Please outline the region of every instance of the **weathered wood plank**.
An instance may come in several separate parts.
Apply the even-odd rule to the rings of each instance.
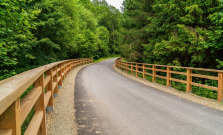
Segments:
[[[37,135],[39,129],[43,118],[43,111],[38,111],[36,112],[35,113],[35,114],[32,119],[29,125],[24,134],[25,135]]]
[[[0,130],[0,135],[12,135],[12,129],[6,129],[4,130]]]
[[[185,83],[186,85],[187,81],[178,79],[172,78],[170,78],[171,81],[180,82],[181,83]]]
[[[167,70],[157,69],[156,67],[156,71],[163,72],[167,72]]]
[[[216,87],[206,85],[197,83],[191,82],[191,85],[204,88],[213,90],[218,91],[218,88]]]
[[[187,69],[187,84],[186,82],[187,86],[186,92],[189,93],[192,91],[191,82],[192,84],[192,79],[191,75],[192,71],[191,69]]]
[[[187,73],[183,72],[174,71],[170,71],[171,74],[178,74],[183,75],[187,75]]]
[[[163,79],[167,79],[167,77],[158,75],[155,75],[155,77],[162,78]]]
[[[44,78],[44,89],[50,81],[51,77],[52,76],[48,75]]]
[[[53,107],[53,101],[54,103],[53,99],[54,101],[53,97],[53,93],[52,95],[53,91],[53,82],[52,69],[49,70],[45,73],[50,76],[50,80],[47,86],[46,87],[46,91],[49,92],[50,90],[51,94],[51,95],[49,103],[46,105]]]
[[[191,74],[192,77],[205,78],[205,79],[218,80],[218,77],[210,76],[197,74]]]
[[[0,81],[0,90],[1,88],[0,95],[0,115],[18,98],[19,98],[21,94],[33,84],[44,72],[50,69],[56,65],[66,62],[68,60],[64,61],[49,64],[32,70],[27,71],[17,75],[4,80]]]
[[[157,66],[153,65],[153,76],[152,81],[155,82],[156,80],[156,67]]]
[[[33,88],[21,101],[21,108],[20,106],[21,113],[20,111],[21,119],[21,125],[22,125],[26,118],[36,102],[40,96],[42,92],[42,88],[40,85],[39,87]]]
[[[59,76],[57,80],[58,84],[61,80],[61,76]]]
[[[170,81],[171,77],[171,75],[170,71],[171,73],[171,68],[169,67],[167,67],[167,81],[166,85],[169,86],[171,86],[171,79]]]
[[[47,91],[45,95],[45,101],[44,105],[45,103],[45,108],[46,108],[50,100],[52,92],[51,91]]]
[[[153,74],[149,73],[145,73],[146,75],[153,76]]]
[[[34,83],[34,87],[39,87],[39,85],[42,89],[41,90],[42,92],[40,96],[34,106],[35,112],[43,112],[43,116],[42,121],[40,125],[40,127],[38,131],[39,131],[38,134],[41,135],[45,135],[47,134],[46,123],[46,118],[45,103],[45,91],[43,85],[43,77],[44,79],[43,75]]]
[[[151,68],[145,67],[146,70],[153,70],[153,68]]]
[[[20,118],[20,98],[18,98],[1,116],[0,114],[0,131],[7,133],[9,133],[9,131],[3,131],[6,130],[11,129],[12,135],[21,135],[21,131]]]
[[[55,91],[57,84],[57,82],[53,82],[53,91]]]
[[[218,95],[217,100],[218,102],[222,102],[223,96],[223,73],[218,73]]]

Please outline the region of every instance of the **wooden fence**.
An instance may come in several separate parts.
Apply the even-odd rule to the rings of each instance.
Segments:
[[[27,135],[47,135],[46,126],[46,111],[45,111],[47,107],[53,107],[54,103],[54,97],[58,92],[58,87],[62,87],[62,82],[70,71],[78,66],[94,62],[92,58],[79,58],[81,59],[76,59],[63,61],[54,63],[31,70],[25,72],[4,80],[0,81],[0,135],[21,135],[21,127],[24,122],[32,109],[34,108],[35,113],[26,130],[24,134]],[[28,93],[21,99],[21,95],[25,92]],[[31,86],[31,91],[27,92],[28,87],[30,89]]]
[[[223,96],[223,70],[204,69],[200,68],[183,67],[175,66],[160,65],[152,64],[141,63],[131,62],[122,61],[122,57],[116,60],[115,65],[126,72],[131,72],[131,74],[135,73],[136,76],[139,77],[139,74],[142,74],[142,78],[145,79],[147,75],[152,77],[152,82],[156,82],[157,77],[158,78],[164,79],[166,80],[166,84],[167,86],[171,86],[171,81],[173,81],[186,84],[186,92],[189,93],[192,91],[192,86],[194,86],[208,89],[212,90],[217,91],[218,96],[217,97],[217,101],[222,102]],[[216,87],[194,82],[194,78],[200,78],[212,80],[216,80],[217,82],[217,87]],[[216,76],[204,75],[195,73],[196,71],[200,71],[205,72],[214,73],[218,74]],[[180,79],[178,79],[171,77],[172,74],[185,76],[186,80]],[[157,72],[161,73],[165,73],[165,75],[157,75]],[[184,72],[176,70],[177,69],[185,70]]]

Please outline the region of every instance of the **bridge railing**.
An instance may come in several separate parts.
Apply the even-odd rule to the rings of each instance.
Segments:
[[[75,68],[81,65],[87,64],[93,62],[93,58],[82,58],[78,59],[67,60],[50,64],[31,70],[25,72],[4,80],[0,81],[0,135],[21,135],[21,127],[24,122],[31,111],[34,110],[34,114],[27,128],[24,133],[26,135],[37,135],[35,134],[45,135],[47,134],[46,127],[46,108],[53,109],[54,103],[54,97],[57,96],[58,88],[62,87],[62,82],[70,71]]]
[[[115,63],[116,67],[117,67],[129,73],[134,74],[135,74],[138,78],[140,73],[141,74],[143,79],[144,79],[148,76],[152,77],[152,82],[156,82],[156,79],[159,78],[166,80],[166,84],[167,86],[171,86],[171,81],[182,83],[186,84],[186,92],[188,93],[192,92],[192,86],[194,86],[209,89],[215,91],[217,91],[217,101],[222,102],[223,96],[223,70],[206,69],[200,68],[185,67],[173,66],[162,65],[150,64],[142,63],[130,62],[122,61],[122,58],[118,58]],[[217,88],[215,84],[215,86],[205,85],[205,84],[194,82],[198,78],[206,79],[210,80],[217,81]],[[185,76],[183,77],[187,79],[179,79],[172,77],[173,74],[178,75]],[[203,72],[207,74],[211,74],[212,75],[199,74],[196,72]],[[164,75],[157,75],[157,72],[162,73],[164,73]]]

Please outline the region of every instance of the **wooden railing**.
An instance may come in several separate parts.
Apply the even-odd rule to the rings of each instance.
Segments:
[[[223,70],[206,69],[200,68],[185,67],[173,66],[162,65],[150,64],[142,63],[130,62],[122,61],[122,58],[118,58],[115,63],[116,67],[120,68],[126,72],[133,74],[134,73],[138,78],[140,73],[141,75],[142,73],[142,78],[145,79],[147,75],[152,77],[152,82],[156,82],[157,77],[158,78],[164,79],[166,80],[166,84],[167,86],[171,86],[171,81],[182,83],[186,84],[186,92],[189,93],[192,91],[192,86],[194,86],[208,89],[212,90],[217,91],[217,101],[222,102],[223,96]],[[217,82],[217,87],[215,86],[211,86],[200,83],[196,83],[193,78],[200,78],[212,80],[216,80]],[[178,79],[171,77],[172,74],[185,76],[186,80],[180,79]],[[198,71],[207,72],[212,73],[212,74],[216,73],[216,75],[214,76],[207,75],[197,74]],[[157,75],[157,72],[161,73],[165,73],[165,75]],[[178,69],[185,70],[184,72],[176,70]]]
[[[46,126],[46,108],[48,107],[52,109],[54,104],[54,97],[58,92],[58,88],[62,87],[62,82],[70,71],[78,66],[94,62],[92,58],[82,58],[76,59],[63,61],[54,63],[31,70],[25,72],[4,80],[0,81],[0,135],[21,135],[21,126],[26,119],[30,112],[33,108],[35,112],[33,117],[24,133],[26,135],[47,135]],[[25,92],[27,93],[22,99],[21,95]],[[27,91],[28,87],[30,89],[31,89],[28,93]]]

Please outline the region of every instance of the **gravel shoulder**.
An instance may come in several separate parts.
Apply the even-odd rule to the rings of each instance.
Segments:
[[[54,100],[54,111],[48,112],[46,117],[47,127],[47,131],[48,135],[77,135],[77,127],[75,117],[74,97],[75,87],[75,79],[78,72],[83,68],[89,65],[91,64],[89,64],[87,65],[81,66],[76,68],[72,70],[63,82],[63,87],[59,89],[58,98],[57,96]]]
[[[218,102],[215,100],[202,97],[196,95],[192,93],[188,94],[184,92],[179,91],[171,87],[169,87],[159,84],[147,81],[147,80],[137,77],[133,75],[128,74],[125,72],[124,72],[118,68],[114,65],[113,64],[113,69],[114,69],[119,73],[131,79],[143,84],[157,89],[171,94],[179,97],[202,105],[218,110],[223,111],[223,102]]]

